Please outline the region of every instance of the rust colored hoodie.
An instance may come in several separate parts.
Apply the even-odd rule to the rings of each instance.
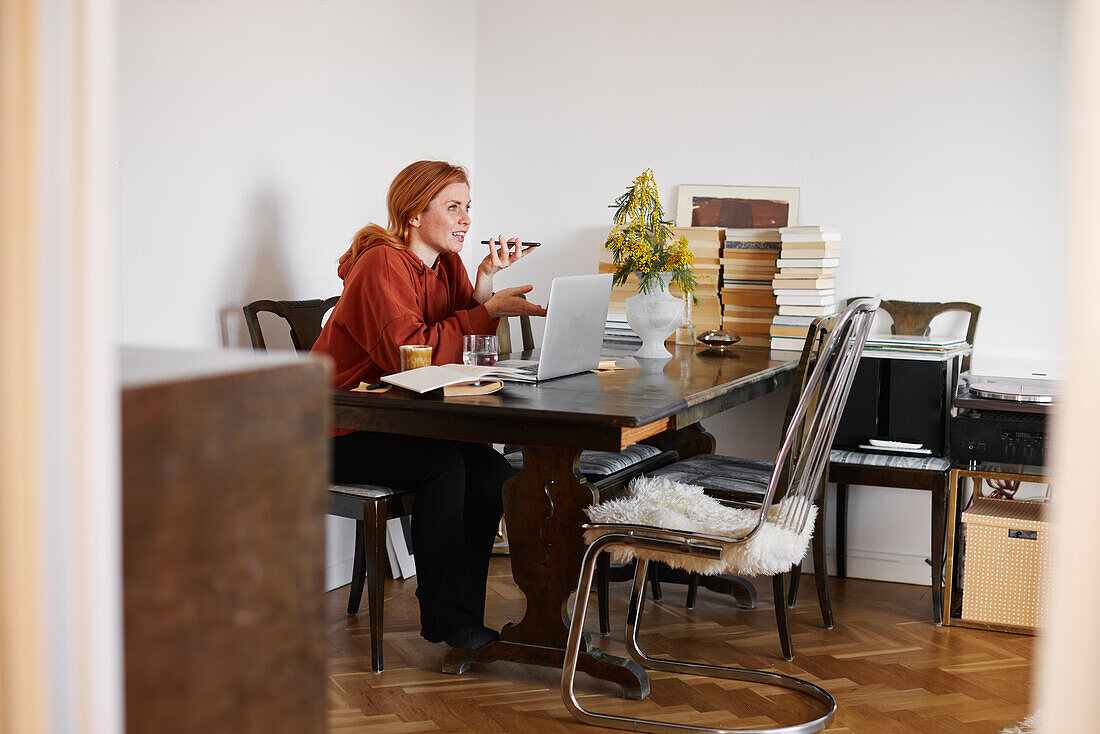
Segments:
[[[461,362],[463,334],[495,334],[498,321],[491,318],[485,307],[473,300],[471,283],[458,254],[441,254],[434,267],[429,267],[414,254],[377,241],[369,246],[354,260],[341,265],[337,271],[344,283],[343,292],[311,352],[326,354],[334,360],[333,387],[356,387],[360,381],[375,382],[383,375],[395,373],[400,369],[399,346],[409,344],[427,344],[433,347],[433,365]]]

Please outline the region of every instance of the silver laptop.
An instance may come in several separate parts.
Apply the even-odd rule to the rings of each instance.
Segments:
[[[497,366],[514,367],[534,375],[536,382],[574,374],[596,368],[599,363],[604,329],[609,306],[612,283],[612,274],[599,274],[555,278],[551,285],[541,351],[538,360],[501,360]]]

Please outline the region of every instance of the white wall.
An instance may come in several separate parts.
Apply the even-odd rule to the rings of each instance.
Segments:
[[[120,0],[120,126],[122,339],[131,344],[208,348],[249,345],[240,307],[251,300],[326,297],[341,291],[334,264],[357,229],[368,221],[386,222],[385,192],[395,171],[419,158],[443,158],[467,164],[473,156],[474,2],[328,0],[308,3],[291,0],[172,2],[168,0]],[[326,584],[330,588],[348,581],[355,529],[352,521],[329,517]]]
[[[523,0],[278,2],[121,0],[121,236],[122,336],[127,343],[199,346],[246,343],[238,306],[256,297],[314,297],[338,292],[333,263],[363,222],[384,219],[383,196],[394,171],[416,158],[440,157],[468,164],[473,178],[473,241],[501,232],[546,242],[537,255],[501,275],[499,286],[533,282],[544,300],[552,276],[592,272],[611,218],[607,206],[642,169],[652,166],[671,214],[676,183],[801,186],[801,223],[840,225],[846,238],[839,292],[921,300],[970,300],[983,305],[977,361],[1061,355],[1062,179],[1063,4],[1052,0],[979,0],[912,3],[876,0],[796,1]],[[882,489],[854,489],[850,519],[850,568],[853,573],[927,582],[929,497],[921,493]],[[723,452],[766,457],[774,450],[786,394],[776,394],[707,421]]]
[[[876,293],[911,300],[969,300],[983,305],[976,363],[1008,357],[1047,358],[1061,354],[1062,266],[1064,253],[1062,139],[1063,5],[1045,0],[940,0],[918,4],[877,0],[733,2],[720,0],[686,2],[565,0],[549,3],[481,0],[478,13],[478,44],[475,173],[479,215],[499,228],[547,243],[522,270],[506,271],[508,284],[533,279],[544,298],[553,275],[592,272],[611,218],[607,206],[643,168],[653,168],[668,212],[674,213],[676,183],[800,186],[800,224],[839,224],[846,240],[837,286],[842,296]],[[929,583],[929,495],[903,490],[852,488],[849,539],[851,574]],[[768,397],[705,422],[724,452],[769,458],[776,447],[785,394]]]
[[[239,306],[251,299],[324,297],[340,292],[334,264],[357,229],[368,221],[385,221],[385,192],[394,173],[409,162],[429,156],[469,163],[473,154],[474,2],[328,0],[324,2],[121,0],[121,60],[122,332],[127,343],[193,347],[248,344]]]

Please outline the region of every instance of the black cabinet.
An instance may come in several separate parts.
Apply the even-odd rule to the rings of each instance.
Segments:
[[[951,401],[958,375],[959,358],[955,357],[944,361],[917,360],[900,358],[878,358],[863,356],[834,440],[834,448],[849,450],[865,450],[870,438],[918,443],[931,450],[933,456],[945,456],[949,442],[948,424]]]

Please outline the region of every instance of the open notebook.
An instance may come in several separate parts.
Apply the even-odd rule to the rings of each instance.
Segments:
[[[507,367],[449,364],[441,366],[431,365],[381,377],[382,381],[419,393],[423,393],[449,386],[474,383],[485,380],[505,379],[529,382],[535,382],[534,376],[521,370]]]

